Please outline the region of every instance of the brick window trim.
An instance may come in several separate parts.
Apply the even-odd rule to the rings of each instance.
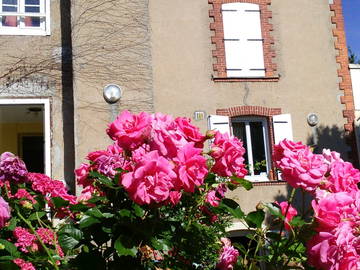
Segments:
[[[213,19],[213,21],[210,25],[210,30],[214,32],[210,41],[215,45],[215,49],[212,52],[212,56],[217,60],[213,65],[213,69],[216,75],[213,77],[213,81],[217,82],[226,81],[236,82],[247,81],[261,82],[262,81],[278,81],[279,77],[276,73],[277,67],[273,60],[276,55],[275,50],[271,47],[274,43],[274,38],[270,35],[273,30],[273,25],[269,22],[272,17],[272,13],[269,9],[269,5],[271,5],[271,0],[208,0],[208,3],[212,5],[212,9],[209,12],[209,17]],[[233,78],[227,77],[226,69],[225,48],[223,40],[224,36],[223,24],[221,10],[222,4],[227,3],[234,3],[234,2],[258,4],[261,12],[260,14],[263,42],[265,77],[257,78]]]
[[[269,141],[270,151],[272,154],[274,147],[275,143],[273,125],[273,120],[272,116],[282,114],[281,108],[271,108],[259,106],[238,106],[222,109],[217,109],[215,114],[226,116],[232,118],[240,116],[258,116],[265,117],[268,123],[269,137]],[[271,184],[277,185],[281,182],[277,180],[275,172],[275,165],[272,161],[270,173],[269,177],[270,181],[266,182],[255,183],[259,185],[273,185]]]

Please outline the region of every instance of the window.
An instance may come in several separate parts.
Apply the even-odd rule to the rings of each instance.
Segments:
[[[1,7],[0,12],[0,34],[5,35],[50,35],[50,0],[0,0]]]
[[[274,39],[271,34],[273,30],[271,22],[272,15],[271,8],[271,0],[208,0],[212,7],[209,14],[212,20],[210,24],[210,30],[212,30],[211,42],[215,45],[212,55],[214,59],[213,69],[214,73],[212,77],[213,81],[217,82],[226,81],[257,81],[255,82],[270,81],[275,82],[279,80],[279,76],[276,72],[277,67],[273,60],[275,56],[275,51],[273,47]]]
[[[293,140],[291,118],[290,114],[284,114],[272,115],[273,109],[265,108],[254,106],[244,106],[240,107],[229,108],[227,114],[224,109],[222,113],[230,115],[210,115],[208,119],[209,129],[214,129],[224,133],[226,132],[237,137],[241,140],[246,151],[244,156],[249,172],[246,178],[252,181],[265,181],[272,180],[274,170],[272,166],[271,156],[273,145],[286,138]],[[267,111],[262,116],[258,111]],[[243,116],[238,112],[244,112]],[[251,113],[256,114],[251,116]]]
[[[225,56],[226,62],[226,72],[228,77],[265,77],[265,72],[263,50],[263,42],[261,30],[260,10],[259,5],[247,3],[228,3],[222,5],[222,12],[224,35]]]
[[[250,117],[237,117],[231,119],[232,130],[234,135],[242,141],[246,151],[244,158],[245,158],[245,162],[248,166],[248,178],[255,180],[267,180],[271,167],[269,145],[268,125],[266,118]]]

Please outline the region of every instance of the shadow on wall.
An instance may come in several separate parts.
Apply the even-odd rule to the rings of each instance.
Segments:
[[[340,128],[334,125],[332,126],[326,126],[321,125],[312,128],[312,134],[309,135],[305,143],[310,146],[314,146],[314,153],[322,153],[323,148],[338,152],[341,154],[342,159],[349,161],[350,160],[349,153],[351,149],[346,143],[347,138],[345,136],[344,131],[342,127]]]

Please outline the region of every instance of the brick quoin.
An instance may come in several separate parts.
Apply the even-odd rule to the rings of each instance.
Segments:
[[[217,109],[216,114],[230,117],[247,116],[259,116],[267,118],[269,134],[269,142],[271,153],[273,152],[275,142],[274,135],[273,124],[273,120],[272,116],[281,114],[282,112],[281,108],[271,108],[259,106],[238,106],[222,109]],[[274,172],[275,166],[274,162],[272,162],[271,170],[269,176],[270,180],[276,180],[276,176]]]
[[[335,26],[332,32],[335,39],[334,45],[336,50],[338,51],[338,55],[336,57],[336,61],[339,65],[337,73],[340,80],[339,85],[339,89],[343,91],[343,95],[341,98],[341,102],[345,107],[343,111],[343,116],[348,121],[344,125],[345,132],[347,136],[347,142],[351,148],[350,156],[357,165],[358,161],[356,150],[356,140],[354,132],[354,127],[353,123],[355,118],[355,112],[354,101],[352,87],[351,77],[349,68],[348,53],[345,34],[343,13],[342,8],[342,0],[334,0],[330,7],[331,12],[333,13],[331,17],[331,21]]]
[[[269,5],[271,5],[271,0],[208,0],[208,3],[212,5],[212,9],[209,12],[209,17],[213,19],[213,23],[210,23],[210,28],[213,32],[213,36],[211,38],[211,42],[215,44],[215,48],[212,52],[213,57],[216,58],[216,63],[213,64],[213,68],[217,76],[213,81],[279,81],[276,73],[277,67],[275,63],[273,63],[273,59],[276,55],[272,46],[274,43],[274,39],[271,35],[271,31],[273,31],[273,27],[269,20],[272,18],[272,13],[269,9]],[[260,8],[261,27],[262,31],[265,71],[265,78],[227,78],[226,67],[226,63],[224,41],[224,33],[221,9],[221,5],[225,3],[234,3],[232,2],[251,3],[258,4]]]

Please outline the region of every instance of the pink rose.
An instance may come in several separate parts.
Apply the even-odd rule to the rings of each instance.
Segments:
[[[340,162],[344,161],[340,158],[340,154],[339,153],[334,151],[330,151],[329,149],[323,149],[322,154],[324,157],[326,163],[330,165],[334,162],[336,161],[340,161]]]
[[[158,154],[158,151],[151,151],[143,156],[142,160],[136,165],[134,170],[135,171],[123,174],[121,183],[129,194],[130,198],[140,205],[154,203],[159,203],[167,200],[171,189],[173,188],[176,177],[176,174],[173,170],[174,166],[167,160]]]
[[[239,256],[239,252],[232,246],[224,246],[221,251],[219,261],[216,267],[221,270],[232,270],[233,268],[236,263]]]
[[[188,143],[184,137],[183,133],[179,130],[178,126],[170,115],[164,115],[160,113],[156,113],[153,117],[152,124],[151,138],[149,143],[151,150],[157,150],[165,157],[172,158],[176,157],[178,149],[182,147]]]
[[[209,203],[210,205],[214,207],[218,207],[222,198],[224,198],[227,188],[225,184],[223,183],[221,183],[220,185],[213,190],[209,191],[206,195],[205,202]]]
[[[247,174],[247,170],[245,168],[244,160],[243,156],[245,152],[244,148],[241,141],[235,137],[230,137],[227,133],[223,134],[216,132],[215,139],[212,145],[212,149],[209,154],[214,158],[215,162],[212,168],[212,171],[220,176],[226,177],[235,176],[242,178]]]
[[[170,203],[173,205],[174,205],[178,204],[182,196],[182,193],[177,191],[171,191],[169,194]]]
[[[93,181],[87,177],[89,176],[90,165],[83,163],[82,163],[79,168],[75,170],[75,175],[77,183],[78,184],[84,187],[91,185]]]
[[[205,139],[205,138],[201,133],[199,128],[195,126],[190,123],[192,121],[188,118],[183,117],[179,117],[174,120],[177,124],[179,129],[183,134],[183,135],[188,142],[194,142],[195,147],[202,148],[203,148],[203,143]]]
[[[352,192],[356,192],[359,190],[357,185],[360,181],[360,174],[359,170],[355,169],[351,163],[342,161],[333,161],[330,166],[330,174],[327,179],[325,183],[323,188],[333,193],[345,191],[350,193]]]
[[[300,142],[294,142],[287,139],[285,139],[281,141],[280,140],[279,144],[275,145],[274,148],[273,156],[273,160],[277,163],[283,158],[284,154],[295,153],[296,153],[301,150],[307,149],[308,147]]]
[[[0,228],[4,227],[6,222],[10,219],[11,215],[10,208],[7,202],[1,197],[0,198]]]
[[[115,121],[110,124],[107,130],[108,135],[114,140],[124,149],[129,150],[133,150],[142,145],[149,136],[150,132],[151,124],[151,117],[148,113],[142,112],[138,115],[131,114],[129,111],[123,111],[117,118]]]
[[[187,192],[194,192],[195,187],[202,185],[206,176],[208,172],[206,160],[201,154],[201,149],[194,147],[192,143],[187,143],[183,148],[179,149],[177,157],[174,159],[177,164],[177,168],[178,178],[176,182],[176,188],[178,189],[182,188]]]
[[[324,179],[324,176],[328,168],[324,161],[323,155],[314,154],[307,148],[294,152],[284,152],[284,157],[279,161],[277,161],[277,165],[281,168],[282,172],[281,176],[285,180],[294,188],[302,188],[309,192],[314,192],[314,191]]]
[[[279,205],[281,210],[282,215],[285,217],[284,223],[285,225],[285,229],[289,231],[291,230],[291,226],[290,223],[294,216],[295,217],[297,214],[297,210],[293,207],[290,205],[289,205],[287,201],[285,201],[278,203],[279,202],[275,202],[275,204]]]

